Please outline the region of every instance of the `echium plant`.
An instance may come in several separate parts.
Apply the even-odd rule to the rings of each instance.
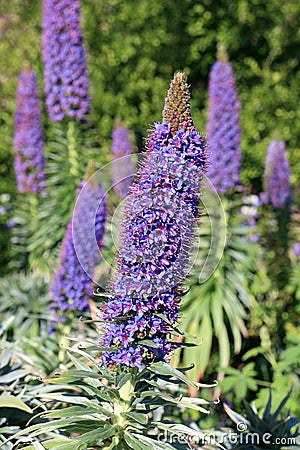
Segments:
[[[265,159],[264,182],[264,193],[263,198],[265,203],[271,203],[275,208],[282,209],[288,204],[291,196],[290,175],[290,169],[284,142],[283,141],[271,140],[267,150],[266,161]]]
[[[181,410],[189,407],[200,412],[209,413],[202,405],[209,403],[201,398],[193,399],[185,396],[185,390],[179,387],[180,382],[195,388],[202,386],[189,380],[184,373],[188,368],[177,370],[166,362],[175,346],[190,345],[171,341],[171,335],[184,335],[178,325],[180,300],[183,292],[182,283],[188,269],[189,251],[197,221],[200,190],[207,159],[204,138],[194,129],[172,127],[172,120],[157,123],[151,131],[146,154],[137,178],[127,197],[122,228],[122,236],[116,271],[111,281],[107,295],[109,300],[100,308],[99,320],[104,322],[100,346],[90,342],[80,342],[80,346],[70,348],[70,357],[77,368],[59,374],[57,378],[46,380],[54,385],[51,393],[42,395],[44,399],[52,399],[63,403],[64,407],[44,414],[45,423],[32,426],[14,437],[27,433],[29,440],[43,433],[45,448],[61,450],[86,449],[121,450],[165,450],[178,448],[178,438],[182,449],[190,449],[190,442],[201,442],[204,438],[203,434],[173,420],[157,420],[156,409],[167,406]],[[188,89],[184,74],[176,74],[171,89],[182,94],[181,88]],[[73,395],[64,395],[63,391],[68,382]],[[56,437],[46,435],[54,430],[60,430]],[[34,450],[33,442],[23,450]]]
[[[50,117],[53,122],[61,121],[66,116],[82,119],[89,110],[90,100],[88,92],[89,86],[89,80],[87,68],[86,55],[83,42],[83,37],[80,25],[80,0],[43,0],[43,18],[42,53],[44,65],[44,76],[46,100],[47,107]]]
[[[106,210],[105,192],[101,185],[93,185],[89,180],[86,184],[82,181],[77,202],[76,213],[76,218],[72,217],[68,224],[66,234],[62,245],[59,268],[53,280],[51,289],[51,293],[54,303],[51,309],[54,314],[54,320],[52,324],[55,328],[56,323],[71,323],[78,314],[89,310],[89,300],[92,296],[93,291],[92,280],[93,274],[96,266],[100,260],[100,250],[102,246],[105,226]],[[97,244],[96,248],[86,237],[91,235],[89,228],[91,223],[94,223],[94,233]]]
[[[30,70],[24,70],[20,76],[17,88],[17,93],[15,119],[14,149],[15,153],[14,166],[18,191],[22,193],[45,193],[45,160],[43,151],[44,145],[44,141],[42,129],[40,102],[38,96],[38,90],[36,74]]]
[[[114,190],[120,198],[125,198],[128,194],[132,179],[131,175],[133,171],[133,165],[130,156],[133,151],[133,146],[131,142],[129,134],[129,130],[121,124],[120,120],[116,120],[115,127],[112,134],[112,152],[114,157],[113,164],[113,172],[112,174]]]
[[[184,126],[177,131],[171,122],[156,123],[154,129],[150,133],[149,147],[152,151],[147,154],[136,181],[129,196],[122,229],[122,240],[118,260],[118,268],[110,287],[110,297],[102,312],[104,320],[108,321],[102,345],[114,348],[115,352],[106,352],[103,356],[103,362],[109,365],[114,364],[140,368],[152,362],[164,360],[175,347],[168,338],[179,317],[178,309],[182,292],[181,283],[185,277],[189,259],[188,255],[198,214],[200,187],[204,172],[207,158],[204,138],[194,129],[188,131]],[[176,74],[172,91],[181,87],[183,74]]]
[[[219,55],[218,60],[212,67],[209,79],[209,105],[207,129],[207,137],[208,147],[211,154],[210,159],[210,166],[207,174],[218,193],[224,194],[228,189],[233,188],[239,183],[239,174],[241,161],[240,136],[241,133],[239,120],[240,108],[240,103],[238,99],[232,65],[228,62],[225,50],[219,46]]]

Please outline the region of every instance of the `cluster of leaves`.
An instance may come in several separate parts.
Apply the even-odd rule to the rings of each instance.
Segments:
[[[184,395],[186,391],[178,386],[183,383],[196,388],[202,386],[189,380],[184,374],[184,370],[178,370],[162,362],[155,363],[140,371],[113,371],[99,365],[99,351],[107,350],[88,342],[84,342],[69,349],[69,356],[74,364],[74,368],[56,374],[55,378],[44,379],[45,384],[51,387],[51,392],[41,391],[39,396],[45,401],[50,402],[51,409],[42,413],[43,423],[35,424],[14,435],[13,439],[18,444],[17,438],[26,435],[26,441],[33,443],[22,448],[28,450],[33,450],[37,447],[34,443],[37,436],[41,436],[40,448],[66,450],[96,448],[115,450],[119,449],[156,450],[179,448],[186,448],[186,446],[175,447],[171,444],[159,441],[159,434],[176,435],[202,437],[202,433],[172,420],[167,422],[155,420],[155,413],[159,408],[168,406],[181,409],[190,408],[206,414],[208,402],[202,399],[192,399]],[[41,414],[37,414],[36,418],[40,418]]]
[[[15,344],[6,339],[6,334],[11,324],[12,320],[9,319],[2,322],[0,330],[1,343],[0,346],[0,445],[5,450],[10,450],[14,447],[11,443],[3,444],[7,438],[24,428],[29,419],[33,418],[34,414],[33,410],[36,409],[37,412],[40,407],[40,402],[36,399],[35,384],[34,377],[30,376],[30,369],[24,366],[24,362],[20,356]]]

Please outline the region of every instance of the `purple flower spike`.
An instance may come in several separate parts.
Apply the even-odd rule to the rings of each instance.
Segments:
[[[54,278],[51,289],[51,293],[54,304],[51,309],[54,314],[54,323],[52,324],[54,328],[56,323],[64,323],[69,319],[71,320],[79,312],[84,312],[89,310],[89,305],[88,301],[91,296],[93,291],[92,278],[96,265],[100,262],[100,255],[99,251],[96,252],[92,242],[86,237],[90,235],[90,230],[85,229],[94,217],[94,231],[99,250],[102,248],[102,244],[105,226],[106,210],[105,196],[103,187],[100,185],[95,188],[89,184],[84,187],[78,201],[79,203],[76,209],[78,216],[75,222],[73,217],[69,222],[61,250],[60,263],[57,273]],[[76,252],[74,244],[74,235],[76,235]],[[73,226],[76,222],[76,231]],[[82,228],[77,229],[80,223]]]
[[[209,113],[207,127],[207,141],[210,154],[210,166],[207,174],[218,193],[224,194],[228,189],[236,186],[239,182],[239,174],[241,161],[240,136],[240,126],[239,122],[240,106],[237,95],[233,70],[230,62],[217,61],[213,66],[210,74],[209,85]]]
[[[129,133],[128,129],[119,125],[117,125],[112,134],[112,152],[114,156],[113,167],[113,183],[115,191],[119,197],[124,198],[127,196],[130,187],[132,183],[133,166],[130,158],[122,158],[132,154],[133,147],[130,140]]]
[[[44,143],[41,120],[41,111],[36,77],[35,73],[29,70],[26,70],[21,73],[17,89],[17,96],[15,118],[15,124],[14,147],[15,155],[14,164],[17,186],[19,193],[26,193],[30,192],[35,194],[39,193],[43,195],[45,192],[45,174],[44,172],[45,160],[43,152]]]
[[[295,242],[293,246],[293,251],[294,257],[295,255],[298,259],[300,256],[300,242]]]
[[[89,112],[90,98],[88,93],[89,85],[85,48],[84,49],[82,32],[80,28],[80,0],[43,0],[43,18],[42,53],[44,65],[44,78],[47,110],[53,122],[61,121],[67,116],[81,119]]]
[[[201,181],[205,170],[206,160],[205,141],[196,130],[188,131],[183,129],[172,133],[170,123],[155,123],[155,129],[150,132],[149,148],[137,179],[128,197],[122,229],[117,271],[111,283],[111,297],[102,310],[103,317],[107,322],[103,339],[103,345],[112,347],[115,352],[104,352],[102,362],[109,365],[120,365],[139,368],[154,361],[164,360],[174,347],[168,338],[178,320],[181,291],[180,284],[186,275],[189,261],[189,252],[198,214],[198,210]]]
[[[264,203],[272,203],[275,208],[282,209],[287,205],[290,199],[291,192],[290,179],[290,169],[284,142],[280,141],[272,140],[268,146],[265,164],[264,179],[264,187],[265,191],[263,194]]]

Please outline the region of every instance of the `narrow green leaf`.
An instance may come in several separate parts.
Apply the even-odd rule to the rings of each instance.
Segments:
[[[8,373],[4,375],[0,376],[0,384],[3,384],[10,383],[18,379],[25,377],[28,373],[28,371],[20,369],[21,370],[15,370]]]
[[[245,423],[248,427],[251,425],[249,421],[239,414],[234,411],[225,404],[227,403],[224,403],[224,409],[225,411],[234,423],[238,424],[241,423]]]
[[[9,348],[7,348],[1,356],[0,361],[0,369],[4,368],[8,363],[13,353],[13,348],[11,347]]]
[[[192,381],[181,372],[178,370],[172,367],[168,364],[164,362],[156,362],[158,363],[151,364],[148,369],[150,371],[159,375],[169,376],[178,378],[180,380],[186,384],[190,385],[191,387],[198,388],[197,384]]]
[[[150,449],[153,450],[174,450],[174,447],[169,444],[165,442],[162,442],[162,443],[151,438],[147,436],[143,435],[135,435],[138,440],[147,443],[150,445]]]
[[[22,410],[27,412],[31,414],[33,413],[32,409],[17,397],[4,393],[0,396],[0,408],[3,407],[14,408]]]
[[[127,417],[130,418],[139,423],[143,425],[146,425],[148,422],[148,416],[144,414],[140,413],[130,412],[124,414],[126,418]]]
[[[93,408],[82,406],[73,406],[71,407],[65,408],[58,410],[51,411],[44,414],[45,417],[53,419],[61,418],[66,417],[75,417],[73,416],[79,417],[81,416],[95,414],[95,409]]]
[[[124,434],[124,439],[125,441],[131,449],[136,450],[152,450],[153,448],[149,443],[141,441],[139,438],[140,437],[135,437],[127,431],[125,431]]]

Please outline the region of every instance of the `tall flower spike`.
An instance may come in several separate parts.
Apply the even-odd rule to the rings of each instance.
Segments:
[[[113,164],[113,184],[115,191],[119,197],[124,198],[127,196],[130,187],[132,183],[133,164],[129,156],[132,154],[133,148],[132,144],[130,140],[129,133],[128,129],[122,126],[120,120],[116,120],[115,127],[112,134],[112,152],[114,157]]]
[[[163,112],[163,120],[171,124],[171,132],[174,133],[180,129],[184,129],[187,131],[191,131],[195,129],[191,113],[190,104],[190,96],[189,87],[185,74],[179,72],[174,75],[174,77],[171,82],[167,97],[166,96],[165,104]]]
[[[36,77],[35,73],[30,70],[24,70],[20,76],[17,88],[17,94],[15,118],[15,124],[14,147],[15,154],[14,165],[18,192],[23,193],[27,192],[45,194],[45,175],[44,171],[45,161],[43,150],[44,146],[44,141],[41,120],[41,111]]]
[[[271,140],[267,150],[264,174],[264,189],[265,191],[263,196],[266,203],[272,203],[275,208],[282,209],[287,205],[290,199],[291,192],[290,179],[290,169],[284,142],[282,141]]]
[[[157,123],[151,132],[148,144],[149,148],[142,166],[128,198],[122,229],[117,271],[111,282],[111,291],[109,300],[102,310],[103,317],[107,322],[103,339],[103,345],[112,347],[116,351],[103,353],[102,362],[111,365],[122,365],[139,368],[154,361],[164,360],[174,348],[169,337],[179,317],[178,309],[180,304],[181,290],[180,284],[186,275],[189,261],[189,252],[198,214],[200,189],[207,158],[204,139],[195,129],[189,131],[182,128],[178,131],[172,131],[171,123]],[[182,101],[179,95],[178,104]]]
[[[85,49],[84,49],[82,32],[80,28],[80,0],[43,0],[43,16],[42,53],[44,65],[44,79],[45,85],[46,103],[49,115],[53,122],[60,121],[67,116],[82,119],[89,110],[90,100],[88,92],[89,86]]]
[[[226,59],[224,48],[220,46],[219,51],[219,60],[213,66],[210,73],[209,84],[209,107],[207,129],[207,139],[210,155],[210,167],[207,174],[216,189],[218,193],[226,193],[227,190],[236,186],[239,182],[239,174],[241,161],[240,136],[240,126],[239,122],[240,106],[237,95],[233,70],[232,66]]]
[[[60,258],[60,264],[57,273],[54,278],[51,289],[51,293],[54,303],[51,309],[54,314],[55,319],[52,325],[55,329],[56,323],[64,323],[73,318],[76,313],[87,311],[89,307],[88,301],[92,294],[93,290],[91,277],[100,259],[99,251],[95,251],[93,244],[87,237],[91,235],[89,228],[91,223],[94,223],[94,231],[99,250],[102,248],[103,237],[105,228],[106,206],[104,189],[101,185],[93,186],[89,182],[83,189],[84,181],[81,185],[82,191],[78,199],[78,204],[75,210],[79,216],[75,222],[73,217],[67,227],[67,231],[62,246]],[[76,252],[74,244],[74,235],[76,235]],[[77,255],[80,254],[80,263]]]

